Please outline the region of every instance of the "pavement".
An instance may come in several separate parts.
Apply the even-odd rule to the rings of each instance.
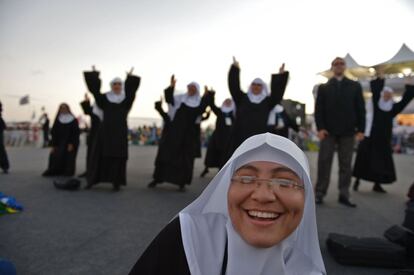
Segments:
[[[63,191],[54,188],[51,180],[40,176],[47,166],[48,150],[39,148],[7,148],[12,167],[9,175],[0,175],[0,192],[13,196],[26,208],[23,213],[0,216],[0,258],[6,258],[15,263],[18,274],[58,275],[63,274],[89,275],[110,274],[127,274],[140,255],[161,229],[182,209],[199,195],[214,175],[213,170],[204,180],[198,177],[203,168],[202,160],[198,159],[195,166],[195,177],[193,183],[185,193],[176,192],[177,188],[173,185],[165,184],[155,189],[147,189],[146,185],[151,179],[156,147],[141,147],[131,146],[128,167],[128,186],[118,193],[112,193],[110,184],[101,184],[91,190]],[[373,275],[392,274],[398,270],[344,266],[336,263],[326,250],[325,242],[329,231],[360,236],[381,237],[385,230],[395,224],[401,224],[403,218],[407,191],[414,178],[414,156],[396,155],[395,159],[398,181],[394,184],[386,187],[388,194],[379,194],[371,192],[372,184],[362,182],[359,193],[352,193],[352,197],[359,207],[355,209],[346,208],[337,203],[337,163],[335,159],[330,189],[324,205],[317,208],[318,229],[323,256],[328,274],[343,275]],[[85,148],[81,148],[78,157],[77,169],[78,173],[84,172],[85,163]],[[307,153],[310,161],[312,179],[315,181],[317,153]]]

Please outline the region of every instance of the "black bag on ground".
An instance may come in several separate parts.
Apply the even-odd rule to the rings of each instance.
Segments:
[[[395,225],[387,229],[384,233],[384,237],[390,241],[394,243],[398,244],[406,248],[407,253],[409,257],[410,258],[414,257],[414,233],[409,231],[401,226]]]
[[[407,203],[407,208],[405,211],[405,216],[403,224],[403,226],[414,232],[414,201]]]
[[[55,181],[53,182],[54,186],[58,189],[74,191],[74,190],[78,190],[80,187],[81,183],[78,179],[72,178],[71,179],[61,182]]]
[[[354,265],[376,267],[401,268],[406,266],[406,249],[401,246],[380,238],[361,238],[339,234],[334,233],[330,233],[327,240],[327,246],[329,251],[338,262],[345,265]]]

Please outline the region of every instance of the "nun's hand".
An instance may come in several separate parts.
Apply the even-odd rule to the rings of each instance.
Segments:
[[[85,93],[84,100],[88,102],[90,101],[90,99],[87,93]]]
[[[74,145],[72,144],[68,144],[67,149],[68,152],[72,152],[74,149]]]
[[[285,63],[283,63],[279,69],[279,72],[280,74],[285,73]]]
[[[134,68],[135,67],[131,67],[131,68],[129,72],[126,72],[127,76],[129,76],[133,74]]]
[[[174,88],[176,84],[177,79],[176,81],[174,73],[171,77],[170,82],[170,86]]]
[[[236,59],[234,55],[233,58],[233,64],[232,65],[238,68],[240,68],[240,64],[239,63]]]
[[[52,154],[56,152],[57,148],[55,147],[51,147],[50,152]]]
[[[92,71],[95,72],[97,71],[95,65],[92,65]]]

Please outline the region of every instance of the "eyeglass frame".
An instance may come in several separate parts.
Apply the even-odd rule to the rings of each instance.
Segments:
[[[277,185],[278,187],[282,186],[283,183],[280,182],[288,183],[290,184],[289,190],[290,189],[299,191],[300,190],[304,190],[305,186],[301,184],[297,183],[297,181],[289,179],[277,178],[268,179],[258,178],[254,176],[234,176],[231,178],[231,182],[237,182],[241,183],[245,185],[252,185],[256,183],[265,182],[267,183],[268,187],[272,187]],[[249,183],[243,183],[242,181],[243,178],[246,179],[248,178],[253,181]]]

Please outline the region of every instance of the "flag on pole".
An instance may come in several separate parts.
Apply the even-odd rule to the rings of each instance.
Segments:
[[[29,104],[29,95],[24,95],[26,96],[21,97],[19,101],[20,106],[21,105],[25,105]]]

